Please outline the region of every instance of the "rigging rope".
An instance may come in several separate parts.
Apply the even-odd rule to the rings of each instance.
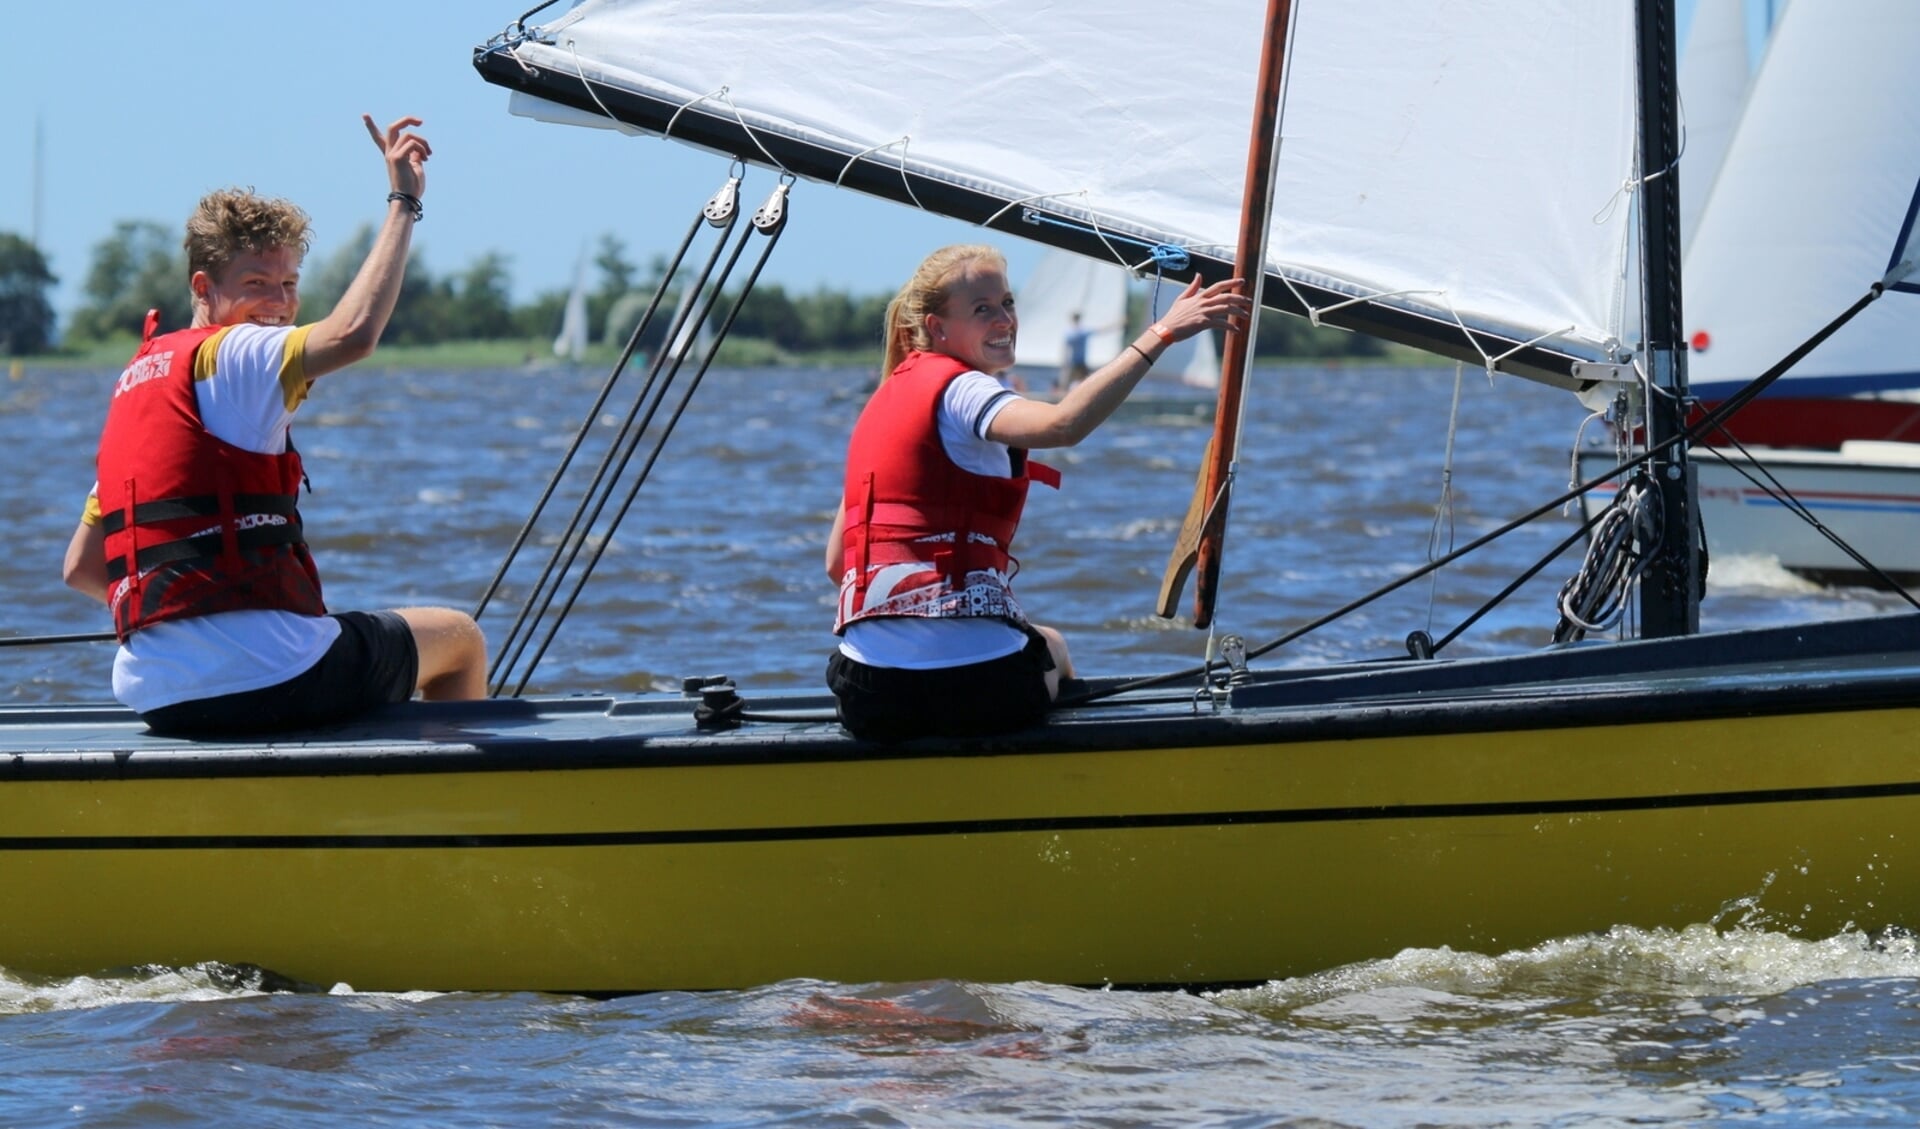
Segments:
[[[712,250],[685,289],[692,297],[672,320],[645,380],[514,622],[489,672],[490,694],[519,696],[527,685],[652,470],[769,257],[785,224],[787,198],[793,179],[783,176],[772,194],[735,239],[717,275],[713,272],[733,233],[738,208],[717,207],[727,189],[704,206],[632,334],[614,373],[616,377],[648,328],[663,299],[681,271],[688,246],[703,222],[719,231]],[[608,510],[691,351],[674,349],[673,342],[697,340],[699,329],[709,320],[751,239],[758,233],[766,240],[674,406],[658,430],[619,502]],[[582,436],[596,424],[607,395],[604,389],[582,426]],[[590,542],[593,550],[581,557]]]
[[[114,641],[115,635],[111,632],[0,637],[0,647],[67,644],[85,642],[97,642]]]
[[[1441,489],[1428,539],[1427,556],[1431,561],[1444,543],[1449,550],[1454,543],[1455,531],[1453,516],[1453,461],[1464,375],[1464,363],[1457,360],[1441,475]],[[1430,637],[1437,598],[1438,570],[1430,575],[1427,616],[1427,630]]]
[[[848,159],[834,181],[836,186],[841,186],[846,175],[859,160],[876,152],[898,146],[899,150],[896,165],[903,189],[915,208],[927,210],[913,189],[906,165],[906,153],[911,141],[911,134],[906,134],[897,139],[860,151]]]
[[[1575,484],[1565,492],[1517,518],[1379,588],[1245,653],[1248,660],[1258,658],[1384,597],[1442,567],[1571,502],[1601,484],[1637,468],[1676,444],[1694,442],[1718,429],[1729,418],[1881,296],[1889,283],[1883,279],[1798,347],[1715,408],[1661,442],[1588,481]],[[1208,676],[1213,668],[1210,663],[1061,698],[1056,704],[1062,706],[1083,704],[1132,691]]]
[[[677,273],[688,250],[703,225],[731,227],[737,215],[737,195],[740,179],[736,171],[694,218],[668,265],[664,276],[567,449],[479,601],[473,614],[477,620],[498,592],[510,567],[524,545],[587,437],[592,431],[607,401],[655,316],[670,280]]]

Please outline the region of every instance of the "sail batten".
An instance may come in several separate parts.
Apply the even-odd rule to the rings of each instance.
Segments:
[[[1115,239],[1144,257],[1155,243],[1183,247],[1210,278],[1231,270],[1260,33],[1258,6],[1226,0],[1200,0],[1173,13],[1162,5],[1105,5],[1094,20],[1082,9],[1009,0],[933,0],[869,11],[829,0],[587,0],[525,41],[478,53],[475,62],[488,80],[652,133],[1067,248],[1111,257]],[[1304,0],[1290,54],[1268,256],[1268,305],[1298,313],[1364,299],[1327,317],[1328,322],[1475,361],[1539,340],[1508,363],[1515,371],[1566,374],[1574,362],[1617,359],[1633,139],[1631,7],[1566,0],[1513,0],[1408,11],[1385,0]],[[1066,228],[1024,222],[1030,213],[1068,221]]]

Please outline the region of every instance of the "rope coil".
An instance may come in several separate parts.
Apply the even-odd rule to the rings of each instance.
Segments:
[[[1662,506],[1660,491],[1643,471],[1626,480],[1592,532],[1589,547],[1579,570],[1563,585],[1557,602],[1562,618],[1552,637],[1556,644],[1579,640],[1587,633],[1609,630],[1623,618],[1632,588],[1656,555],[1661,542]]]

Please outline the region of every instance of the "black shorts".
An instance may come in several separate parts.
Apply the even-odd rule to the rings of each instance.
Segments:
[[[341,634],[314,665],[299,675],[271,687],[173,704],[140,715],[154,733],[172,736],[192,736],[254,733],[303,728],[345,720],[384,704],[409,700],[415,689],[418,664],[417,646],[407,622],[395,612],[342,612],[331,617],[340,622]]]
[[[857,737],[889,741],[925,736],[973,736],[1009,732],[1040,722],[1052,703],[1044,677],[1055,666],[1044,638],[1031,630],[1028,645],[1020,651],[992,660],[962,666],[921,670],[867,666],[835,650],[827,663],[826,683],[835,695],[840,723]]]

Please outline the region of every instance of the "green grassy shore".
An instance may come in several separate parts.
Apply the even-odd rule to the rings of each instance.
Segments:
[[[555,362],[550,340],[488,340],[438,343],[433,345],[382,345],[363,366],[392,369],[508,369]],[[787,366],[843,367],[878,363],[879,350],[791,353],[763,340],[741,339],[724,342],[714,363],[728,367]],[[16,365],[25,370],[108,370],[124,365],[136,347],[131,337],[56,352],[0,360],[0,370],[10,370]],[[583,364],[589,367],[609,367],[619,355],[612,347],[590,346]]]

